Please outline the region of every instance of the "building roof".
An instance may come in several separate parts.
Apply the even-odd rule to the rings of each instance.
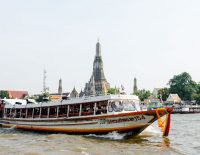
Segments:
[[[28,96],[28,92],[26,91],[8,91],[9,95],[10,98],[14,98],[21,99],[26,98],[24,97]]]
[[[78,94],[77,90],[76,90],[74,86],[74,89],[72,91],[73,94]]]
[[[22,99],[26,97],[27,95],[28,97],[28,91],[24,91],[10,90],[0,90],[0,92],[3,91],[4,91],[8,92],[9,98],[18,99]]]
[[[61,93],[63,94],[56,93],[52,93],[51,95],[50,93],[51,100],[57,100],[62,99],[63,96],[67,96],[71,93]]]
[[[179,94],[170,94],[168,98],[167,97],[167,101],[172,102],[181,102],[181,98],[177,95]]]
[[[74,88],[70,94],[70,96],[71,98],[78,97],[78,93],[75,88],[74,86]]]

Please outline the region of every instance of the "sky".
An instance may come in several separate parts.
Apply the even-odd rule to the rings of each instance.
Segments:
[[[49,87],[51,93],[57,92],[59,79],[61,78],[63,83],[63,91],[68,92],[72,90],[74,85],[78,91],[84,88],[86,82],[88,82],[92,72],[92,65],[94,60],[96,43],[98,39],[100,40],[105,74],[107,80],[112,87],[123,85],[127,93],[131,93],[133,89],[133,78],[137,78],[138,89],[146,89],[151,91],[155,88],[166,87],[169,80],[175,75],[181,74],[183,72],[188,72],[196,82],[200,82],[200,74],[199,70],[200,60],[200,0],[169,0],[167,1],[155,0],[57,0],[0,0],[0,90],[26,90],[31,94],[40,93],[43,88],[43,70],[46,69],[47,73],[46,85]]]

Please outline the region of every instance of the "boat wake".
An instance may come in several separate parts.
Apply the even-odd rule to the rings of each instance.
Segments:
[[[0,133],[6,134],[7,133],[15,133],[16,132],[16,128],[15,127],[17,126],[13,126],[9,128],[1,128]]]
[[[115,131],[111,132],[107,134],[103,135],[90,134],[85,136],[85,137],[94,138],[106,139],[115,140],[123,140],[126,136],[128,134],[122,134]]]
[[[153,125],[151,125],[147,127],[141,134],[142,135],[150,135],[148,136],[157,135],[162,135],[162,134],[159,128]]]
[[[85,135],[85,137],[94,138],[104,139],[113,140],[124,140],[128,137],[130,137],[129,133],[119,133],[115,131],[114,131],[112,132],[111,132],[107,134],[103,135],[99,135],[93,134]],[[156,126],[152,126],[152,125],[148,127],[140,134],[143,138],[143,136],[147,137],[145,136],[149,137],[150,135],[150,137],[156,135],[162,135],[160,130]]]

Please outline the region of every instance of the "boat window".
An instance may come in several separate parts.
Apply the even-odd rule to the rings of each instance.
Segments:
[[[89,115],[93,115],[94,113],[94,103],[83,103],[82,106],[82,110],[81,114],[82,116]]]
[[[16,116],[14,117],[19,118],[20,118],[20,110],[22,109],[16,109]]]
[[[112,109],[116,112],[121,112],[123,109],[123,105],[121,101],[112,101],[111,104]]]
[[[39,118],[40,110],[40,108],[38,107],[36,108],[34,108],[34,116],[32,117],[36,118]]]
[[[21,118],[25,118],[26,116],[26,109],[24,107],[21,112]]]
[[[76,104],[68,106],[70,107],[69,110],[69,117],[78,116],[79,116],[80,108],[80,104]]]
[[[113,112],[113,109],[111,105],[112,103],[110,100],[109,104],[108,109],[109,112]]]
[[[7,109],[6,110],[6,117],[10,117],[10,113],[11,109],[9,108]]]
[[[137,111],[140,111],[141,109],[141,107],[139,101],[134,101],[134,104]]]
[[[57,116],[57,107],[56,106],[52,106],[51,108],[50,106],[49,118],[56,118]]]
[[[61,105],[60,104],[59,109],[58,117],[67,117],[68,105]]]
[[[107,101],[103,101],[101,102],[97,102],[96,109],[96,115],[101,114],[106,114],[107,112]]]
[[[123,103],[124,107],[124,110],[127,111],[135,111],[136,110],[135,105],[133,102],[128,101],[124,101]]]
[[[32,116],[33,108],[28,108],[27,111],[28,109],[27,114],[27,118],[32,118]]]
[[[41,118],[47,118],[48,112],[48,107],[42,107],[41,112]]]
[[[15,116],[15,108],[12,108],[11,110],[10,117],[14,118]]]

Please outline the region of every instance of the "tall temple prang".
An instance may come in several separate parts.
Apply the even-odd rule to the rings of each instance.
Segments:
[[[60,77],[59,81],[58,94],[62,94],[62,81]]]
[[[136,93],[138,88],[137,87],[137,80],[138,79],[134,78],[134,83],[133,94],[135,94]]]
[[[92,75],[88,83],[86,83],[85,87],[84,92],[86,96],[95,95],[107,94],[106,93],[107,89],[110,88],[110,84],[107,81],[105,77],[103,67],[103,63],[101,53],[101,46],[99,42],[99,40],[96,45],[96,52],[95,59],[93,63],[93,70]]]

